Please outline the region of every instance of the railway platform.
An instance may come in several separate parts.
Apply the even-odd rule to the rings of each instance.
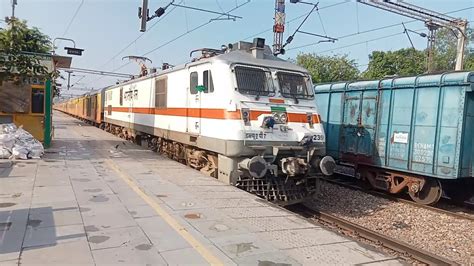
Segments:
[[[108,264],[197,265],[209,264],[242,265],[261,265],[402,264],[398,259],[312,223],[286,210],[274,206],[248,193],[222,183],[197,171],[138,146],[122,140],[106,132],[56,111],[54,115],[55,141],[42,160],[0,162],[0,265],[57,264],[78,264],[95,265]]]

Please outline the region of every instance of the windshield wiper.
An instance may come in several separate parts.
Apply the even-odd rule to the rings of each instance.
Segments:
[[[297,97],[296,94],[290,94],[293,98],[295,102],[296,105],[297,103],[298,105],[299,101]]]
[[[260,97],[260,90],[257,90],[256,93],[255,100],[258,101],[259,101]]]

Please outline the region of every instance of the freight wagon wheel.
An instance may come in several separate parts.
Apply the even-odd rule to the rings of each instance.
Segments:
[[[440,183],[438,180],[429,179],[427,178],[423,187],[420,192],[413,192],[409,189],[409,194],[413,201],[414,201],[420,204],[427,205],[433,205],[438,202],[441,197],[442,193],[442,191]]]

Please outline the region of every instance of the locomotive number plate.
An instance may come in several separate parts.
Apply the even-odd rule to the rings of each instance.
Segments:
[[[325,136],[322,134],[317,134],[312,136],[312,141],[315,142],[324,142],[325,140]]]

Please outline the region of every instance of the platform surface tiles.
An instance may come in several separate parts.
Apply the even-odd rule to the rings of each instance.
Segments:
[[[0,161],[0,265],[29,265],[33,264],[54,265],[103,265],[107,264],[146,265],[286,265],[371,264],[396,265],[401,263],[397,259],[319,226],[313,224],[295,214],[271,205],[256,197],[146,149],[125,141],[97,128],[58,112],[54,114],[55,136],[53,146],[47,152],[42,160],[12,161]]]

